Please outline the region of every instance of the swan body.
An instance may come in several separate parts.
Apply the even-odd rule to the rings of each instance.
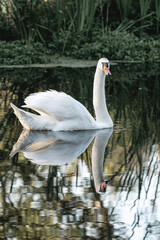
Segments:
[[[62,92],[58,92],[54,90],[50,90],[50,91],[35,93],[28,96],[25,100],[26,105],[22,106],[31,109],[39,113],[41,115],[37,115],[23,110],[18,108],[11,103],[11,105],[14,110],[14,112],[25,129],[38,130],[45,130],[62,131],[83,130],[96,129],[97,127],[96,122],[91,115],[83,105],[79,102],[70,96]]]
[[[29,95],[24,101],[26,105],[22,106],[36,111],[39,115],[27,112],[17,107],[11,102],[11,106],[14,110],[15,115],[17,116],[22,125],[24,129],[35,130],[42,130],[63,131],[86,130],[108,128],[113,128],[113,123],[107,109],[105,97],[105,76],[110,74],[109,67],[109,62],[107,58],[103,58],[98,61],[94,79],[93,94],[93,103],[95,111],[96,117],[96,121],[82,104],[70,96],[62,92],[58,92],[54,90],[43,92],[34,93]]]

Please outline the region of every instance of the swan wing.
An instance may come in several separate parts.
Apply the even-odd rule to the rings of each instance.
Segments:
[[[66,94],[63,92],[58,92],[54,90],[50,90],[48,91],[30,94],[24,101],[26,105],[22,107],[25,107],[30,108],[38,112],[39,114],[47,116],[51,118],[55,121],[63,121],[73,119],[78,119],[80,120],[86,118],[91,119],[89,120],[93,119],[91,115],[85,107],[79,102],[70,96]]]

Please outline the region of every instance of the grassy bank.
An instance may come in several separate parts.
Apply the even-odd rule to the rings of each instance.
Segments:
[[[112,60],[139,61],[160,61],[160,45],[159,41],[160,31],[160,0],[140,0],[136,1],[130,0],[77,0],[45,0],[22,0],[11,0],[13,1],[0,0],[0,64],[21,64],[44,63],[48,63],[52,56],[66,56],[78,59],[96,59],[105,56]]]

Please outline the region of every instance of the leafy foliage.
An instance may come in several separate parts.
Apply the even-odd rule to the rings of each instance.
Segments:
[[[80,48],[75,48],[75,45],[71,46],[72,50],[67,52],[66,53],[77,58],[93,59],[97,59],[101,57],[106,56],[110,59],[115,60],[125,60],[130,61],[134,60],[147,61],[156,61],[160,59],[160,42],[152,39],[141,39],[137,37],[133,34],[128,33],[123,31],[123,32],[112,31],[103,35],[99,32],[96,33],[91,42],[87,42],[79,47]]]
[[[49,61],[49,60],[46,54],[49,53],[49,49],[48,51],[41,43],[34,43],[30,45],[26,45],[24,42],[20,41],[16,41],[10,42],[0,41],[0,64],[14,64],[12,65],[19,64],[26,64],[41,63],[45,63]]]

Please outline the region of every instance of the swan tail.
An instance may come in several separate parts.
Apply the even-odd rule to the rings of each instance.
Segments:
[[[17,107],[12,103],[10,103],[10,104],[14,111],[14,113],[17,117],[22,125],[24,129],[28,129],[28,130],[32,129],[36,129],[37,127],[37,119],[39,116],[25,111]]]

